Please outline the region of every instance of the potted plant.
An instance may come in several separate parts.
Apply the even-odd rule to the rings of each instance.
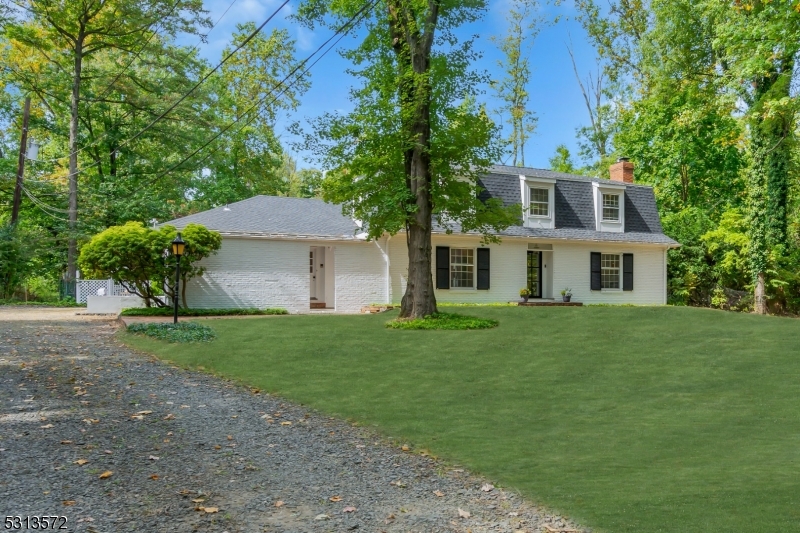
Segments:
[[[529,289],[527,288],[522,288],[519,292],[521,298],[522,298],[523,302],[528,302],[531,293]]]
[[[561,291],[562,299],[563,302],[570,302],[572,294],[571,289],[572,288],[566,288]]]

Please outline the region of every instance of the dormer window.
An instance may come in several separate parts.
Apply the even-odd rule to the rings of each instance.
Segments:
[[[626,185],[609,182],[593,182],[593,188],[596,228],[596,231],[605,232],[624,232],[625,222],[625,197]]]
[[[551,229],[555,228],[555,211],[554,204],[556,179],[519,175],[520,183],[521,203],[524,208],[523,215],[523,226],[530,228]]]
[[[529,202],[530,215],[536,217],[549,217],[549,189],[536,187],[531,187],[530,190],[530,204]]]
[[[602,212],[602,218],[604,222],[620,222],[620,194],[613,194],[603,193],[602,198],[603,211]]]

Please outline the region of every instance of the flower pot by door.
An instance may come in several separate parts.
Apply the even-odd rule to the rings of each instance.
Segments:
[[[527,296],[523,296],[522,299],[524,303],[527,303],[529,299],[529,297]]]
[[[562,298],[563,302],[570,302],[571,298],[571,295],[562,295]]]

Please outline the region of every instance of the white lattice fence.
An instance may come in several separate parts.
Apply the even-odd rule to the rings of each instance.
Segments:
[[[98,295],[102,292],[106,296],[126,296],[131,294],[121,285],[116,283],[109,278],[108,280],[79,280],[76,284],[76,302],[81,303],[86,303],[87,296],[91,296]]]

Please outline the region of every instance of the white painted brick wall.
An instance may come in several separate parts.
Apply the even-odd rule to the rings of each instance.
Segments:
[[[553,297],[559,300],[561,288],[570,287],[573,291],[573,300],[587,303],[666,304],[665,254],[663,247],[650,245],[622,245],[611,243],[568,243],[555,241],[553,245],[552,259],[548,267],[553,269]],[[519,290],[527,285],[526,267],[528,240],[505,238],[501,244],[490,244],[490,290],[461,289],[435,290],[437,302],[476,303],[519,301]],[[634,253],[634,291],[590,291],[590,255],[592,251],[608,253]],[[403,234],[390,239],[389,246],[392,302],[396,303],[400,301],[405,290],[408,264],[406,242]],[[435,246],[466,247],[479,248],[479,238],[471,237],[434,235],[432,241],[435,267]]]
[[[335,242],[272,240],[224,237],[219,254],[205,259],[202,263],[206,268],[205,274],[190,281],[187,291],[187,302],[190,307],[203,308],[282,307],[293,313],[309,313],[310,303],[309,252],[311,246],[333,246],[336,301],[334,305],[336,312],[352,313],[360,311],[361,307],[370,303],[386,301],[386,266],[384,254],[377,242]]]

